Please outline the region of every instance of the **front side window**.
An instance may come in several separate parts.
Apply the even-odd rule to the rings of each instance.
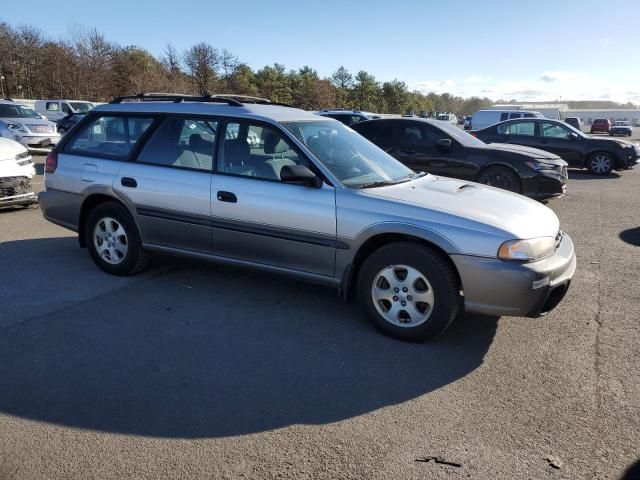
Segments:
[[[506,113],[502,113],[500,117],[500,121],[504,121],[508,119],[509,118],[509,114],[505,112]]]
[[[266,180],[281,181],[280,175],[282,168],[286,166],[299,165],[310,166],[307,160],[277,128],[263,124],[248,122],[229,122],[226,126],[223,145],[217,167],[217,172]]]
[[[334,121],[307,121],[303,122],[290,122],[283,124],[298,140],[305,144],[318,160],[345,186],[351,188],[360,188],[397,183],[410,180],[414,176],[414,172],[399,162],[352,129]]]
[[[523,117],[521,113],[511,113],[509,116],[510,119],[515,119]]]
[[[140,137],[149,127],[154,122],[152,118],[116,116],[101,116],[95,118],[81,128],[67,144],[65,148],[65,153],[102,155],[117,158],[126,158]]]
[[[65,103],[63,103],[62,106],[62,111],[66,114],[71,114],[72,112],[72,111],[69,105]]]
[[[59,104],[56,102],[47,102],[46,105],[46,110],[49,111],[55,112],[59,111]]]
[[[74,110],[79,113],[86,113],[90,111],[93,107],[93,104],[84,102],[70,102],[70,104],[73,109]]]
[[[540,126],[541,128],[540,133],[542,137],[564,139],[568,139],[570,134],[570,130],[562,126],[555,124],[556,123],[541,122]]]
[[[176,118],[171,117],[164,120],[162,124],[155,131],[138,156],[137,161],[143,163],[212,172],[216,135],[218,123],[212,120]]]
[[[505,125],[501,125],[498,129],[498,133],[506,135],[520,135],[533,136],[535,133],[535,122],[515,122]]]

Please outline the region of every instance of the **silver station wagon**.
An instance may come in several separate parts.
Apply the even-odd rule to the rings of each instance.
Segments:
[[[558,218],[550,209],[525,197],[475,183],[413,172],[339,121],[261,99],[228,95],[196,97],[165,94],[143,94],[121,98],[95,109],[73,127],[46,159],[46,191],[39,195],[42,212],[47,220],[75,231],[97,265],[109,274],[130,275],[144,269],[152,252],[178,254],[235,265],[243,265],[335,286],[345,298],[357,297],[374,325],[387,335],[409,341],[423,341],[439,335],[463,311],[502,316],[540,316],[556,307],[567,291],[577,263],[571,238],[560,230]]]

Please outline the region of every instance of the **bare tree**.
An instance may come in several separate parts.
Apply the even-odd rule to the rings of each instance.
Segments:
[[[207,43],[202,42],[193,46],[184,53],[184,60],[192,78],[195,91],[200,94],[210,93],[214,89],[217,78],[217,73],[220,63],[220,57],[219,52]]]

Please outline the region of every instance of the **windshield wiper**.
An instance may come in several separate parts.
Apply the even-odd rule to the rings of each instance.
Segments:
[[[427,174],[425,172],[421,172],[417,173],[413,172],[406,176],[396,180],[392,181],[378,181],[359,185],[353,188],[361,189],[366,188],[372,188],[391,185],[408,182],[408,181],[423,177]]]

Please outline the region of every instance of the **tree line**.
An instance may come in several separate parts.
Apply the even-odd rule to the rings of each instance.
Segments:
[[[226,93],[259,96],[309,110],[328,108],[350,108],[385,113],[452,112],[458,114],[470,114],[493,103],[489,98],[463,98],[446,93],[440,94],[411,91],[406,83],[398,80],[380,82],[371,74],[363,70],[352,73],[342,65],[329,77],[322,77],[310,65],[294,70],[277,63],[254,70],[227,49],[218,49],[205,42],[199,42],[181,53],[169,44],[158,58],[139,46],[122,46],[108,40],[100,31],[75,29],[64,38],[53,40],[32,26],[12,26],[0,20],[0,85],[2,96],[20,98],[64,98],[97,101],[108,101],[115,97],[142,92],[171,92],[189,94]]]

